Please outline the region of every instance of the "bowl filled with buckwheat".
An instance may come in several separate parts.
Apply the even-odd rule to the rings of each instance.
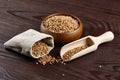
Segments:
[[[41,32],[49,34],[53,36],[55,40],[55,44],[59,45],[63,45],[67,43],[71,42],[80,38],[82,34],[83,29],[83,25],[80,19],[75,16],[71,14],[61,13],[58,13],[50,15],[46,17],[45,17],[41,23],[41,24],[40,28]]]

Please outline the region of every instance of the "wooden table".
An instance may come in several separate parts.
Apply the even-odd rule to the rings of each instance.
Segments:
[[[120,80],[120,0],[0,0],[0,80]],[[91,52],[91,53],[80,58],[70,62],[65,65],[59,64],[61,63],[56,63],[52,65],[48,65],[50,64],[44,66],[40,64],[36,64],[36,60],[20,55],[14,52],[10,51],[4,49],[3,43],[17,34],[31,28],[38,30],[39,30],[40,23],[41,21],[44,17],[53,13],[59,13],[57,12],[64,13],[70,13],[77,16],[78,17],[83,21],[84,27],[84,33],[82,37],[89,35],[97,36],[109,30],[111,30],[115,35],[115,39],[111,42],[100,45],[98,50]],[[50,53],[55,54],[59,54],[59,50],[60,48],[55,49]]]

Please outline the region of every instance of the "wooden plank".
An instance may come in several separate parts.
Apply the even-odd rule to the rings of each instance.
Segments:
[[[11,0],[0,0],[0,80],[120,80],[120,27],[120,1],[118,0],[63,0]],[[111,42],[100,45],[98,50],[91,53],[80,58],[70,62],[65,65],[59,64],[56,63],[52,65],[48,65],[44,66],[40,64],[36,65],[36,60],[29,58],[19,54],[12,51],[5,50],[3,44],[3,43],[17,34],[18,34],[26,30],[31,28],[35,29],[39,31],[40,25],[41,20],[46,16],[53,13],[57,13],[55,12],[64,12],[73,14],[77,16],[83,21],[84,27],[84,33],[82,37],[89,35],[92,35],[97,36],[105,32],[105,31],[112,30],[115,35],[115,39]],[[51,53],[51,54],[58,55],[59,53],[60,47],[56,47]],[[61,75],[64,74],[64,76]]]

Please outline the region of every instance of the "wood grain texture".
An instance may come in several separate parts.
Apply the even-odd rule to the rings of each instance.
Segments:
[[[0,80],[120,80],[120,0],[0,0]],[[84,33],[82,37],[89,35],[97,36],[109,30],[113,31],[115,35],[115,39],[111,42],[100,45],[98,50],[95,51],[90,54],[84,56],[68,63],[65,66],[61,64],[48,65],[44,66],[40,64],[36,65],[36,60],[26,57],[22,55],[18,55],[17,53],[10,51],[4,49],[3,43],[17,34],[22,32],[30,28],[31,28],[35,29],[39,31],[40,22],[44,17],[53,13],[57,13],[58,12],[64,13],[69,13],[73,14],[77,16],[83,21],[84,27]],[[59,53],[60,47],[56,47],[51,53],[51,54],[58,55]],[[63,77],[62,74],[66,74]]]

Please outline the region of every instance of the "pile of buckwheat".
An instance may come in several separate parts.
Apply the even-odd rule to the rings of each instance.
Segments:
[[[46,19],[43,23],[43,24],[45,27],[46,28],[50,31],[56,33],[63,33],[72,31],[76,30],[79,26],[78,21],[70,16],[67,16],[60,15],[56,16],[53,16]]]
[[[40,55],[41,56],[46,54],[48,50],[48,46],[45,42],[41,41],[39,41],[35,43],[32,47],[32,54],[37,57],[38,56]]]
[[[58,63],[59,62],[59,63],[65,64],[62,60],[61,58],[56,58],[50,55],[50,54],[46,54],[48,50],[48,45],[44,42],[43,41],[39,41],[35,43],[34,45],[32,46],[32,53],[34,56],[38,57],[38,56],[43,56],[43,57],[42,57],[38,59],[38,62],[35,63],[38,64],[39,61],[40,64],[42,64],[42,65],[46,65],[46,64],[53,64],[53,63]],[[44,55],[44,56],[43,55]]]
[[[54,57],[49,54],[48,54],[44,56],[43,57],[38,59],[38,62],[44,65],[49,64],[51,64],[61,62],[61,59],[59,57],[58,59]]]

